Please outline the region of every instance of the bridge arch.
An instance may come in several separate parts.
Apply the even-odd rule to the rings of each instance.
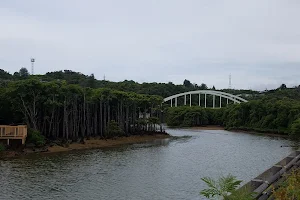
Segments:
[[[171,107],[173,107],[173,101],[175,98],[175,102],[174,106],[176,107],[178,106],[177,101],[178,97],[180,97],[184,96],[184,105],[187,105],[186,98],[187,95],[190,95],[190,107],[192,104],[192,95],[198,95],[198,105],[201,106],[201,94],[204,94],[205,97],[204,102],[204,106],[206,109],[207,105],[207,95],[212,95],[213,97],[213,108],[216,108],[215,103],[215,98],[217,95],[220,99],[220,102],[219,107],[222,107],[222,98],[224,98],[227,100],[227,104],[231,101],[235,103],[237,103],[248,102],[248,101],[238,96],[232,94],[219,91],[209,90],[199,90],[195,91],[191,91],[183,93],[173,95],[164,99],[164,102],[166,102],[170,101],[171,103]]]

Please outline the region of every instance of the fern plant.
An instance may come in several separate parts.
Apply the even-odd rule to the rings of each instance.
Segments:
[[[228,176],[224,177],[220,177],[217,181],[211,178],[207,177],[202,178],[202,180],[206,183],[209,188],[205,189],[204,189],[199,193],[209,199],[213,199],[217,198],[218,199],[231,200],[235,199],[244,200],[252,200],[251,193],[248,192],[248,190],[238,191],[237,190],[238,187],[242,181],[236,179],[236,177],[229,174]]]

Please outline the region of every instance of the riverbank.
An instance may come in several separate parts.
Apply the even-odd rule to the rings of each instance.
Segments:
[[[244,133],[258,135],[263,136],[278,137],[285,138],[289,138],[289,136],[287,135],[275,133],[269,132],[260,132],[252,130],[247,130],[235,128],[233,129],[226,129],[225,127],[216,125],[210,125],[206,126],[194,127],[190,127],[187,129],[198,130],[227,130],[233,132],[240,133]]]
[[[215,125],[207,125],[209,126],[206,126],[192,127],[188,129],[199,130],[225,130],[224,127]]]
[[[269,132],[260,132],[251,130],[235,129],[228,129],[228,131],[235,132],[251,134],[263,136],[277,137],[286,138],[290,138],[288,137],[290,136],[281,134]]]
[[[88,140],[87,141],[86,139],[84,144],[78,143],[72,143],[67,146],[64,147],[55,145],[56,146],[48,147],[48,151],[46,153],[60,152],[67,151],[75,150],[90,149],[102,148],[107,147],[129,144],[141,143],[151,141],[158,139],[163,139],[168,138],[171,136],[167,134],[156,134],[154,135],[137,135],[126,137],[121,137],[114,139],[102,139],[92,138]]]
[[[110,147],[121,145],[140,143],[161,139],[169,138],[170,136],[169,134],[165,133],[157,133],[159,134],[143,135],[135,135],[127,137],[120,137],[112,139],[106,139],[94,138],[86,139],[85,138],[84,143],[72,143],[63,145],[59,145],[47,146],[40,148],[25,148],[21,150],[17,151],[8,150],[0,153],[0,159],[3,158],[10,158],[20,156],[22,156],[34,153],[46,154],[49,153],[56,153],[70,151],[74,150],[95,149]]]

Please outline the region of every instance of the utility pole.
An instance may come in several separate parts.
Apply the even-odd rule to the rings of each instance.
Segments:
[[[230,90],[232,85],[231,84],[231,73],[229,76],[229,88]]]

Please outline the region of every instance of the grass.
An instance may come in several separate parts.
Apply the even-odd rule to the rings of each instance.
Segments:
[[[295,200],[300,199],[300,170],[299,168],[297,169],[292,171],[292,173],[288,176],[286,181],[282,183],[282,184],[278,189],[273,191],[273,196],[275,199],[276,200]]]

